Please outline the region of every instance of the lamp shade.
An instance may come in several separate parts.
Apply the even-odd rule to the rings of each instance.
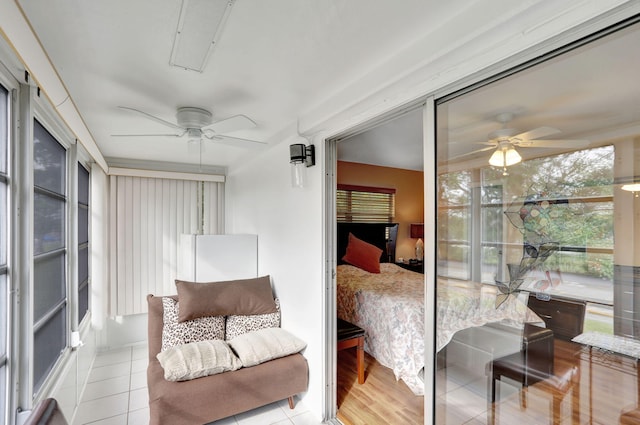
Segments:
[[[423,223],[414,223],[410,224],[410,237],[415,239],[416,238],[422,238],[424,237],[423,228],[424,227]]]
[[[621,189],[627,191],[633,192],[640,191],[640,183],[629,183],[631,184],[626,184],[622,185]]]
[[[501,167],[510,166],[521,162],[522,158],[512,145],[510,144],[501,145],[496,149],[492,155],[489,160],[490,165]]]

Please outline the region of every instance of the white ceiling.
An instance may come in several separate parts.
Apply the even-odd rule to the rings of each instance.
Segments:
[[[525,159],[557,152],[584,148],[581,143],[588,142],[587,147],[605,144],[617,138],[640,135],[640,48],[640,25],[629,28],[471,92],[448,102],[438,109],[438,162],[442,167],[461,161],[475,161],[482,166],[486,164],[494,149],[482,144],[488,140],[490,133],[502,128],[497,115],[507,112],[514,115],[508,125],[517,134],[541,127],[551,127],[561,132],[542,139],[566,141],[566,147],[558,149],[529,147],[517,149]],[[422,110],[418,109],[385,124],[347,139],[338,146],[339,158],[351,161],[417,170],[422,170]],[[468,155],[484,148],[489,150]]]
[[[169,66],[182,0],[118,0],[112,1],[26,0],[19,3],[67,88],[104,156],[191,163],[198,161],[197,154],[189,154],[185,141],[172,138],[113,138],[113,134],[136,133],[167,133],[167,127],[117,108],[122,105],[138,109],[175,123],[175,109],[181,106],[198,106],[212,111],[216,120],[244,113],[257,123],[257,128],[233,133],[232,136],[274,143],[272,138],[288,127],[295,126],[299,116],[392,54],[398,47],[410,43],[425,24],[445,19],[451,8],[420,0],[404,0],[400,2],[376,2],[376,7],[369,7],[369,0],[332,1],[268,0],[236,0],[221,36],[202,73]],[[203,162],[213,165],[228,165],[246,152],[243,148],[207,144]]]
[[[483,1],[455,0],[444,2],[417,0],[387,1],[236,0],[222,32],[202,73],[169,65],[182,0],[124,0],[100,1],[54,0],[17,0],[104,157],[185,163],[228,166],[242,158],[247,148],[208,143],[202,158],[186,149],[186,139],[112,137],[116,134],[167,133],[167,127],[117,107],[132,107],[174,123],[176,107],[195,106],[213,111],[215,121],[242,113],[256,121],[257,127],[228,135],[275,144],[305,117],[356,86],[370,92],[376,87],[371,71],[382,68],[391,81],[460,44],[487,34],[487,47],[499,30],[518,22],[520,34],[533,34],[542,27],[537,16],[550,14],[560,3],[533,1]],[[489,132],[497,128],[495,114],[506,109],[518,113],[512,124],[524,130],[544,125],[561,129],[563,138],[573,137],[586,129],[585,122],[600,126],[621,124],[617,121],[604,122],[613,108],[627,108],[627,122],[638,121],[638,85],[624,82],[638,74],[638,41],[636,35],[613,49],[586,57],[577,62],[561,64],[533,77],[526,90],[521,92],[522,81],[493,88],[491,93],[481,90],[450,107],[446,135],[455,154],[477,149],[475,142],[484,140]],[[339,159],[412,169],[422,169],[420,112],[417,111],[339,144]],[[607,100],[586,95],[595,91],[608,94]],[[399,52],[425,52],[406,59]],[[473,17],[473,26],[459,25]]]

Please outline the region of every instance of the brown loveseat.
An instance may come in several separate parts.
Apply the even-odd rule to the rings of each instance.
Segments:
[[[175,425],[200,425],[256,408],[280,400],[289,399],[289,405],[293,409],[293,396],[307,390],[308,384],[308,367],[306,359],[299,353],[268,361],[258,365],[182,382],[171,382],[164,379],[164,371],[156,356],[162,349],[163,311],[162,297],[148,295],[148,306],[149,363],[147,373],[150,414],[150,425],[170,424]]]

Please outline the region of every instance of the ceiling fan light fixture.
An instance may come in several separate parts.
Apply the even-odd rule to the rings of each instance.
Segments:
[[[633,192],[637,192],[640,191],[640,183],[632,183],[630,184],[625,184],[621,186],[621,189],[627,191]]]
[[[493,166],[500,167],[505,167],[513,165],[518,163],[522,161],[522,157],[520,155],[516,150],[511,143],[501,143],[491,156],[489,160],[489,164]]]

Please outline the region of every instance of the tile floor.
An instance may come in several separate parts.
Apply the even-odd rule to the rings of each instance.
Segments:
[[[134,346],[99,352],[96,357],[82,398],[72,425],[148,425],[149,421],[148,396],[146,380],[147,346]],[[322,424],[306,408],[302,402],[298,401],[294,410],[289,409],[287,401],[283,400],[263,407],[212,423],[216,425],[318,425]]]

